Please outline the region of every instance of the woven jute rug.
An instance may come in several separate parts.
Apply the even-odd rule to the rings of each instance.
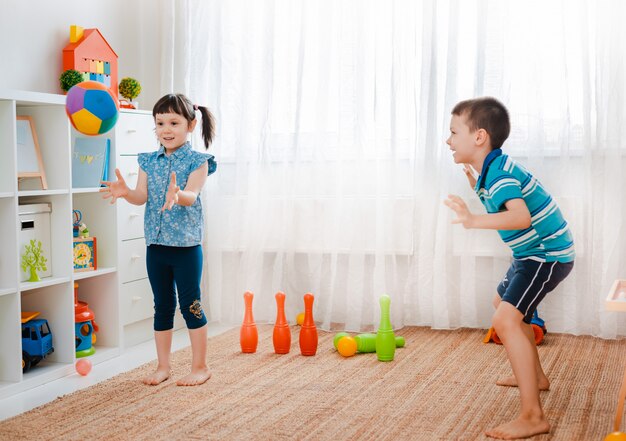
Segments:
[[[271,325],[259,326],[259,347],[255,354],[242,354],[239,347],[239,330],[235,329],[209,339],[209,361],[212,377],[206,384],[195,387],[177,387],[174,381],[188,372],[190,357],[189,348],[173,353],[173,377],[159,386],[145,386],[139,380],[154,368],[154,364],[145,365],[0,423],[0,439],[5,440],[284,440],[484,440],[484,430],[514,418],[519,410],[518,389],[495,386],[495,379],[510,372],[503,346],[481,343],[485,331],[472,329],[446,331],[410,326],[396,333],[406,337],[406,347],[397,350],[394,362],[378,362],[375,354],[358,354],[349,358],[342,357],[332,348],[333,333],[319,332],[318,354],[309,358],[299,354],[298,327],[292,327],[292,350],[287,356],[273,354]],[[552,382],[551,390],[541,394],[546,414],[552,426],[551,434],[532,438],[536,440],[598,441],[611,432],[619,387],[626,362],[626,340],[603,340],[591,337],[549,334],[539,350],[546,371]]]

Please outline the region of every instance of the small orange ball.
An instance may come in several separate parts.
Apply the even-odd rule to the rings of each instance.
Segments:
[[[626,433],[620,432],[612,432],[605,437],[604,441],[626,441]]]
[[[297,325],[303,326],[302,325],[304,321],[305,312],[304,314],[304,312],[300,313],[296,316],[296,321]]]
[[[345,357],[349,357],[354,355],[357,351],[357,342],[353,337],[349,336],[344,336],[338,341],[337,345],[337,349],[340,354]]]
[[[75,366],[77,373],[81,375],[81,376],[85,376],[88,375],[92,368],[92,364],[90,360],[86,359],[80,359],[76,362]]]

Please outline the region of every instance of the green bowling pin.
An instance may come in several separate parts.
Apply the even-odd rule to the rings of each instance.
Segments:
[[[393,361],[396,347],[395,335],[394,335],[390,320],[390,297],[387,295],[382,295],[380,298],[381,315],[379,327],[376,336],[376,353],[379,361]]]
[[[376,334],[370,333],[364,333],[353,336],[357,343],[357,351],[361,353],[371,353],[376,352]],[[405,340],[403,336],[395,336],[395,344],[396,348],[403,347],[405,344]]]

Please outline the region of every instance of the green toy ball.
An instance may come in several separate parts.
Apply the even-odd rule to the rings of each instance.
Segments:
[[[333,339],[333,344],[336,350],[337,348],[338,350],[338,343],[341,338],[347,336],[351,335],[350,334],[346,332],[340,332],[336,334]]]

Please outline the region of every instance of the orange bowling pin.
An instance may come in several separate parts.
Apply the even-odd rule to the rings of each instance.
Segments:
[[[310,293],[304,294],[305,312],[304,321],[301,327],[299,338],[299,342],[301,354],[307,356],[311,356],[316,354],[318,343],[318,336],[313,317],[313,308],[314,296]]]
[[[285,301],[285,293],[279,292],[275,295],[277,307],[277,315],[273,333],[273,343],[276,354],[286,354],[290,351],[291,339],[291,334],[288,322],[287,322],[284,309]]]
[[[258,331],[254,321],[252,308],[253,294],[252,292],[245,292],[244,296],[245,308],[244,320],[240,330],[240,342],[242,353],[252,353],[256,352],[258,341]]]

